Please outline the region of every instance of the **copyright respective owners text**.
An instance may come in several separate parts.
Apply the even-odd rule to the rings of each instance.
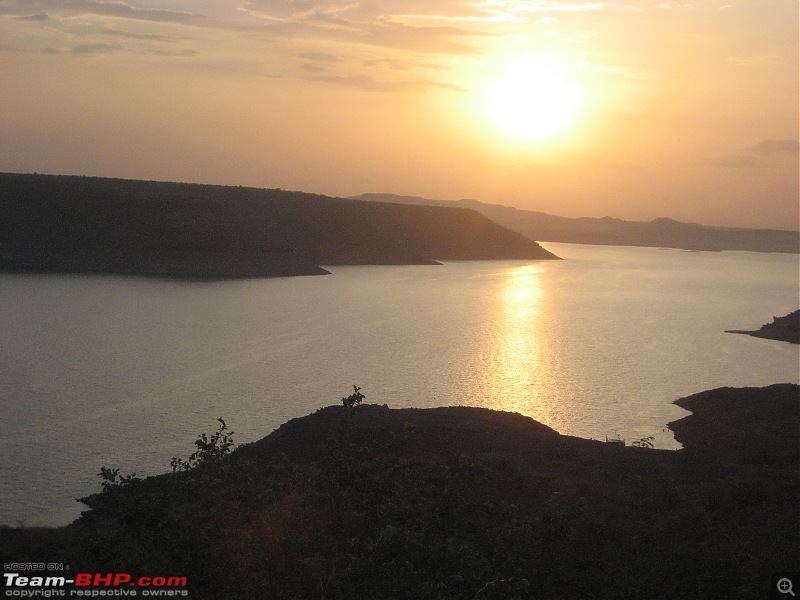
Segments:
[[[3,597],[14,598],[49,598],[68,597],[101,598],[111,597],[118,598],[128,597],[147,598],[180,598],[189,597],[187,576],[160,574],[138,574],[126,572],[100,572],[82,571],[64,563],[44,562],[20,562],[18,563],[4,563],[2,576],[3,584]]]

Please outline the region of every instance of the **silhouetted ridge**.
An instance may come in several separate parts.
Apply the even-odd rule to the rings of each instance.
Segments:
[[[73,272],[107,272],[190,277],[240,277],[293,275],[326,273],[319,265],[392,264],[435,264],[435,260],[506,259],[551,259],[556,257],[522,235],[507,230],[475,212],[456,208],[419,207],[361,202],[299,192],[236,187],[67,176],[0,174],[0,267],[4,270]]]
[[[659,247],[712,251],[735,250],[765,252],[800,253],[800,232],[766,229],[753,229],[707,226],[694,223],[686,223],[663,217],[647,222],[627,221],[612,217],[592,218],[567,218],[495,204],[490,204],[468,199],[453,201],[431,200],[419,197],[400,196],[389,194],[364,194],[356,198],[366,200],[417,205],[458,206],[473,209],[505,227],[538,241],[604,245]]]

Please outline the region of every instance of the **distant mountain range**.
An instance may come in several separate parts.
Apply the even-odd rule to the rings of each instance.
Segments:
[[[647,222],[626,221],[610,217],[596,218],[567,218],[495,204],[490,204],[468,199],[453,201],[432,200],[420,197],[375,193],[354,196],[353,199],[414,205],[470,208],[484,215],[495,222],[538,242],[559,242],[585,244],[660,247],[708,251],[739,250],[761,252],[800,253],[800,232],[779,230],[718,227],[680,222],[666,217]]]
[[[95,272],[207,278],[253,277],[324,274],[323,265],[400,264],[435,264],[437,260],[504,259],[553,259],[557,257],[523,235],[502,227],[476,212],[457,207],[414,206],[368,202],[281,190],[84,177],[0,173],[0,271],[45,272]]]

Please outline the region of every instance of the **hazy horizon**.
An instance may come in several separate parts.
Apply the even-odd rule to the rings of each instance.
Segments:
[[[611,217],[642,222],[662,217],[708,225],[798,230],[798,3],[793,0],[642,1],[532,0],[319,2],[315,0],[245,0],[222,3],[210,0],[0,0],[0,60],[5,74],[0,113],[0,171],[94,176],[288,189],[344,197],[368,193],[387,193],[436,199],[466,198],[567,217]]]

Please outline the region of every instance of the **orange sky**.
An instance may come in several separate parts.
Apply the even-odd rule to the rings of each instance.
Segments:
[[[387,0],[324,2],[313,0],[0,0],[0,171],[76,174],[274,187],[345,196],[369,192],[386,192],[442,199],[472,198],[567,216],[612,216],[643,221],[663,216],[709,224],[798,229],[798,0],[595,1],[575,0]],[[542,63],[577,94],[577,105],[563,126],[545,139],[522,139],[506,129],[522,119],[510,107],[505,130],[491,117],[487,100],[512,63]],[[533,74],[519,95],[535,120],[555,119],[559,84]]]

